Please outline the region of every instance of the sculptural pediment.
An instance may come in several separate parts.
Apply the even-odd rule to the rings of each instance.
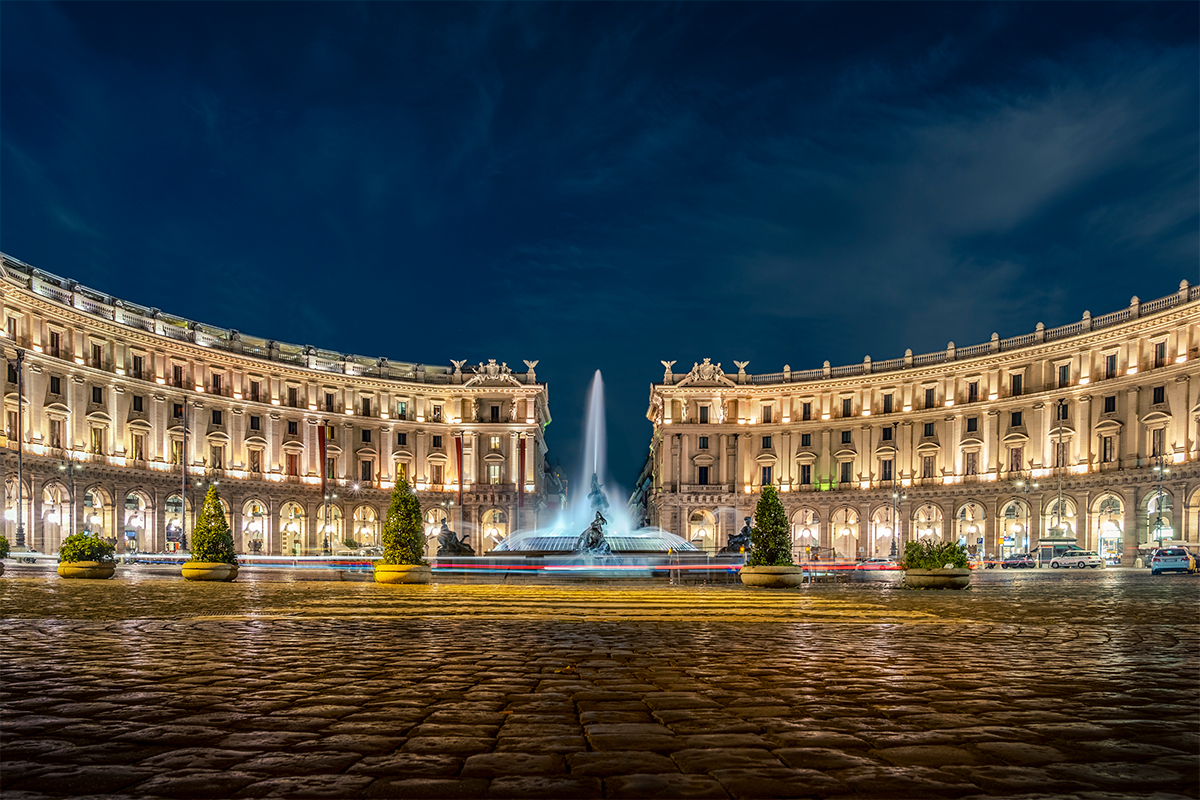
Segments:
[[[732,387],[736,386],[735,382],[728,378],[723,371],[720,363],[712,364],[710,358],[704,358],[702,363],[695,363],[691,371],[675,385],[677,386],[690,385],[719,385]]]
[[[475,367],[475,374],[462,385],[466,387],[476,385],[522,385],[520,381],[514,376],[510,367],[504,362],[497,364],[496,359],[488,359],[487,364],[481,363]]]

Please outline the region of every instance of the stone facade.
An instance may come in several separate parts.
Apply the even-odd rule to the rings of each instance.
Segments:
[[[707,360],[676,373],[673,361],[664,361],[664,377],[650,388],[651,452],[634,500],[634,513],[711,551],[722,546],[752,512],[764,481],[777,485],[791,520],[797,556],[857,558],[891,555],[913,537],[955,538],[989,557],[1028,550],[1047,538],[1066,538],[1128,564],[1160,539],[1199,541],[1200,455],[1200,291],[1184,282],[1177,293],[1143,304],[1135,297],[1128,308],[1049,330],[1039,324],[1033,333],[933,353],[846,366],[750,375],[740,361],[734,374]]]
[[[445,519],[482,553],[515,529],[535,525],[539,513],[558,504],[557,488],[544,469],[546,447],[542,432],[550,420],[546,385],[538,382],[532,361],[519,373],[491,360],[473,367],[460,360],[447,367],[365,358],[256,338],[187,320],[107,296],[2,256],[2,329],[5,358],[3,462],[6,536],[17,545],[17,430],[23,430],[25,545],[49,553],[73,530],[92,530],[119,545],[119,552],[176,550],[183,524],[189,534],[206,486],[217,483],[240,552],[307,555],[342,549],[347,537],[362,546],[376,545],[394,481],[402,474],[417,489],[430,531]],[[22,353],[23,414],[18,415],[17,355]]]

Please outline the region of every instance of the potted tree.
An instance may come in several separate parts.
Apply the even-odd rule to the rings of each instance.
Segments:
[[[392,584],[399,583],[421,584],[430,583],[431,569],[423,560],[425,542],[419,501],[405,479],[400,477],[396,482],[381,535],[383,550],[381,558],[374,565],[375,582]]]
[[[1,560],[8,557],[10,550],[10,544],[6,537],[0,537],[0,575],[3,575],[4,571],[4,566]]]
[[[238,565],[231,531],[225,517],[215,486],[209,486],[192,538],[192,559],[182,564],[182,574],[185,579],[195,581],[233,581],[238,575]]]
[[[751,530],[750,549],[745,565],[740,572],[741,581],[748,586],[783,588],[800,586],[803,576],[803,568],[794,564],[792,560],[791,541],[786,513],[773,485],[765,485],[756,507],[754,526]]]
[[[907,542],[900,567],[904,570],[904,582],[907,587],[926,589],[964,589],[970,584],[970,573],[966,548],[957,542],[934,543],[928,539]]]
[[[115,547],[92,534],[84,532],[69,535],[62,543],[59,550],[60,562],[56,570],[61,577],[71,579],[110,579],[115,571]]]

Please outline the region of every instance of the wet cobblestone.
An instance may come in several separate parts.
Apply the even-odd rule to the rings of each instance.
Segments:
[[[631,584],[379,586],[367,583],[250,581],[219,585],[126,575],[107,582],[69,581],[31,573],[0,578],[0,790],[5,798],[87,796],[152,798],[281,797],[718,797],[952,797],[1196,798],[1200,787],[1200,579],[1111,570],[1094,573],[981,574],[966,593],[905,592],[888,583],[819,585],[789,592]]]

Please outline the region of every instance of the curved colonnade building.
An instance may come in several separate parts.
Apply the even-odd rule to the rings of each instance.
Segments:
[[[21,513],[25,547],[51,553],[71,531],[89,530],[118,545],[118,553],[177,550],[194,527],[194,511],[208,485],[216,482],[240,553],[305,555],[340,550],[348,538],[361,546],[377,545],[395,479],[402,475],[417,489],[430,533],[445,520],[479,552],[487,552],[516,528],[535,526],[539,513],[559,507],[563,489],[545,468],[544,427],[550,422],[547,387],[537,381],[534,360],[521,374],[493,361],[476,366],[435,367],[353,356],[261,339],[194,322],[107,296],[0,254],[4,353],[9,362],[4,385],[5,536],[18,548],[17,519]],[[24,485],[18,490],[18,435],[23,438]],[[23,380],[23,405],[18,398],[18,376]]]
[[[915,537],[958,540],[988,557],[1027,551],[1048,539],[1069,540],[1126,564],[1161,540],[1200,541],[1200,289],[1183,282],[1178,292],[1143,304],[1135,297],[1126,309],[1057,327],[975,345],[885,361],[770,374],[726,373],[708,360],[681,374],[668,361],[662,382],[651,385],[649,418],[654,424],[651,453],[632,501],[644,518],[710,551],[722,546],[753,511],[763,484],[775,484],[788,512],[797,556],[819,552],[822,557],[862,558],[894,554]]]

